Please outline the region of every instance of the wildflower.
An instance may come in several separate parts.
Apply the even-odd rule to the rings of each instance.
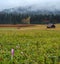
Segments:
[[[21,54],[24,54],[22,51]]]
[[[19,44],[15,47],[18,49],[20,48]]]
[[[14,49],[11,49],[11,55],[14,56]]]
[[[13,63],[14,51],[14,49],[11,49],[11,63]]]

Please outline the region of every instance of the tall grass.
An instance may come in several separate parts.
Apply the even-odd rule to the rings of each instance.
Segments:
[[[40,30],[36,29],[38,30],[13,30],[15,31],[11,30],[0,30],[0,64],[54,64],[58,64],[60,61],[60,30]],[[11,63],[11,51],[12,47],[14,50],[14,55],[13,62]]]

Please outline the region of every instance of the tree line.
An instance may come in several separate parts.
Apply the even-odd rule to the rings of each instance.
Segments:
[[[35,14],[29,14],[31,15],[27,14],[19,14],[7,13],[0,13],[0,24],[39,24],[52,23],[60,23],[60,15],[53,15],[55,14],[48,15],[44,14],[46,15],[38,14],[39,15]]]

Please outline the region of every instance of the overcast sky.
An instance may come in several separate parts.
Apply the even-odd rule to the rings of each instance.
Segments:
[[[2,10],[6,8],[11,8],[21,6],[25,6],[36,5],[42,7],[42,6],[45,7],[43,6],[47,7],[52,6],[57,8],[58,10],[60,7],[60,0],[0,0],[0,10]]]

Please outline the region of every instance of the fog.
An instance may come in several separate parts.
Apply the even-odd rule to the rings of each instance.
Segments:
[[[52,8],[60,9],[60,0],[0,0],[0,10],[11,8],[18,7],[22,7],[33,6],[37,9],[38,8],[50,8],[54,9]]]

